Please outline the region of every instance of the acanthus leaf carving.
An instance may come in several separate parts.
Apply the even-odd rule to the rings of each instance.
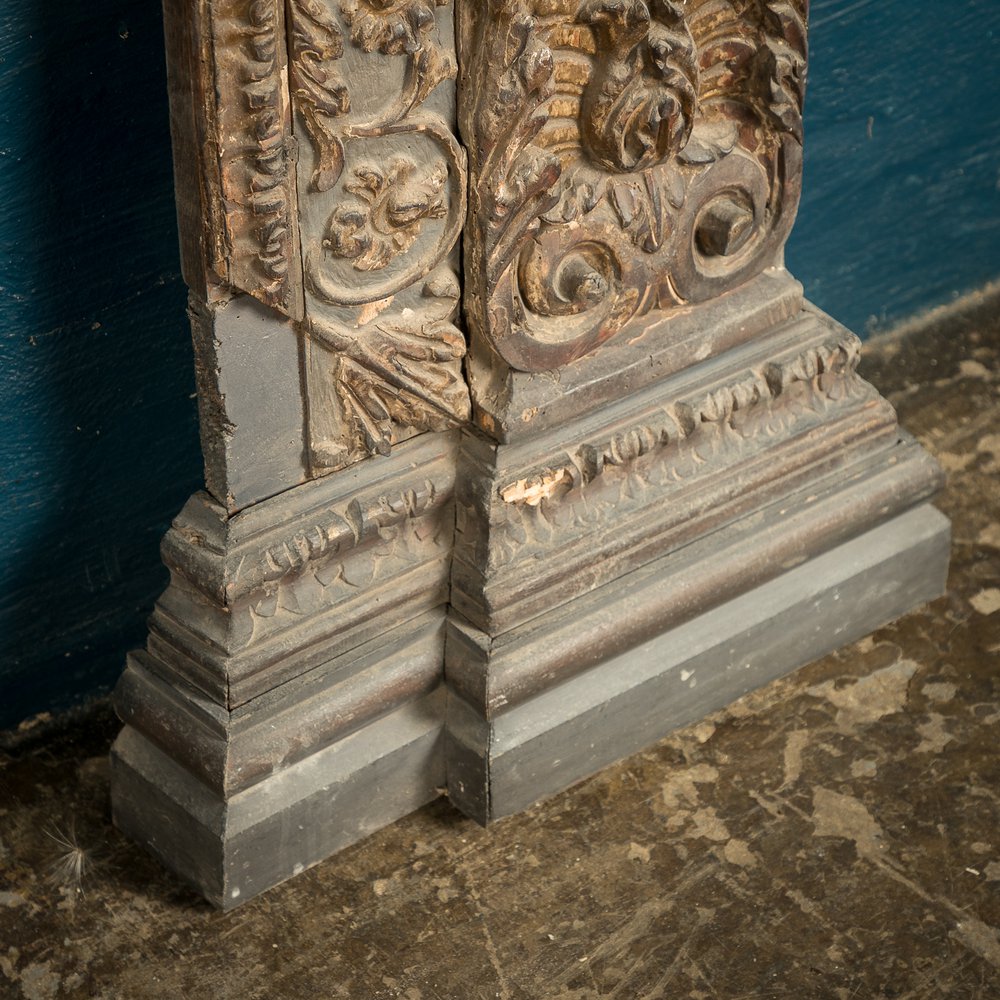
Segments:
[[[409,61],[407,77],[399,110],[393,115],[397,118],[413,112],[438,85],[456,74],[457,66],[453,56],[435,43],[432,36],[435,28],[434,6],[445,7],[451,0],[342,0],[341,10],[345,20],[351,28],[351,41],[366,53],[380,52],[389,56],[406,56]]]
[[[341,9],[345,19],[352,29],[351,35],[353,43],[368,53],[378,50],[387,55],[412,55],[424,47],[424,36],[434,25],[433,5],[444,6],[449,0],[434,0],[430,3],[419,0],[342,0]]]
[[[446,272],[424,284],[423,305],[400,314],[378,315],[359,329],[351,329],[319,316],[310,317],[307,329],[315,346],[330,358],[338,408],[334,425],[341,431],[329,435],[330,445],[314,441],[314,454],[323,471],[331,471],[367,454],[389,454],[399,425],[419,431],[446,430],[466,423],[472,410],[460,363],[465,355],[465,338],[454,323],[459,292],[456,280]]]
[[[350,94],[346,84],[333,64],[343,56],[344,44],[341,29],[322,0],[289,0],[290,24],[290,78],[292,93],[317,151],[318,163],[311,182],[317,191],[328,191],[336,185],[344,168],[345,152],[336,122],[351,110]]]
[[[379,508],[364,508],[353,499],[345,508],[329,511],[326,518],[297,531],[293,536],[261,552],[256,558],[242,559],[229,587],[230,599],[267,589],[269,585],[301,575],[311,568],[323,583],[341,575],[344,560],[353,552],[395,537],[402,531],[408,532],[416,522],[430,518],[441,504],[441,496],[429,480],[418,491],[410,489],[397,497],[384,497]]]
[[[696,46],[678,6],[667,0],[589,0],[582,10],[579,19],[593,27],[600,55],[584,95],[582,107],[582,130],[589,156],[599,165],[611,171],[634,171],[658,164],[685,145],[692,129],[698,91],[698,72]]]
[[[203,66],[198,71],[205,74],[199,85],[205,89],[204,135],[198,135],[206,171],[197,198],[205,257],[207,285],[239,289],[287,315],[299,317],[302,311],[293,141],[289,99],[285,82],[284,7],[281,0],[222,0],[205,12],[207,37],[218,51],[217,64],[209,69]]]
[[[511,369],[537,371],[560,367],[591,351],[650,309],[668,310],[715,296],[752,278],[773,262],[795,218],[801,163],[801,108],[804,80],[805,0],[492,0],[461,8],[462,52],[461,120],[471,159],[471,219],[467,253],[480,287],[469,291],[470,323]]]
[[[479,154],[482,177],[490,179],[472,193],[490,231],[487,254],[481,262],[486,283],[494,283],[513,261],[524,226],[529,233],[539,226],[538,219],[557,204],[560,196],[554,189],[563,171],[558,157],[532,144],[547,122],[543,107],[554,92],[554,58],[550,49],[537,41],[534,18],[515,11],[514,5],[493,2],[494,18],[479,21],[479,31],[468,44],[486,49],[477,65],[478,73],[464,81],[465,88],[476,88],[482,95],[482,121],[465,123],[466,132],[474,133],[482,144],[472,152]]]
[[[503,503],[492,516],[490,565],[495,571],[514,564],[543,531],[549,543],[563,545],[585,536],[594,520],[613,516],[618,524],[643,515],[651,501],[661,506],[677,484],[711,478],[753,460],[777,442],[787,441],[829,421],[834,413],[841,419],[851,414],[861,432],[873,420],[892,425],[892,413],[884,403],[879,417],[876,392],[857,375],[860,342],[842,329],[819,342],[766,362],[734,378],[646,412],[633,423],[621,425],[548,459],[548,464],[515,472],[497,491]]]
[[[251,597],[248,606],[252,630],[244,630],[242,637],[243,648],[254,642],[265,641],[297,619],[328,613],[332,607],[344,608],[351,601],[369,602],[379,587],[390,586],[406,574],[426,567],[441,556],[441,518],[439,513],[433,512],[423,517],[411,517],[380,530],[363,545],[347,549],[340,553],[330,552],[297,566],[293,571],[271,579]]]
[[[765,25],[770,29],[766,34],[764,48],[769,86],[767,111],[780,127],[788,132],[801,144],[803,137],[802,110],[805,91],[808,50],[806,21],[808,10],[808,0],[801,13],[790,0],[767,0],[764,13]]]
[[[273,5],[265,0],[254,0],[250,7],[251,37],[250,46],[252,57],[246,91],[249,107],[254,116],[253,131],[257,144],[254,176],[251,181],[251,208],[259,223],[255,231],[259,242],[258,258],[269,295],[282,295],[289,267],[291,226],[289,214],[292,209],[285,188],[289,170],[279,93],[277,15]]]

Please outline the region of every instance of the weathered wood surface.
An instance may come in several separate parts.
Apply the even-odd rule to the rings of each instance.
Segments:
[[[454,7],[451,0],[221,0],[167,1],[165,8],[183,268],[190,287],[207,491],[191,498],[163,542],[171,583],[154,608],[146,650],[132,655],[115,700],[126,727],[116,748],[115,811],[118,822],[219,905],[233,906],[434,797],[443,784],[443,645],[453,531],[457,433],[471,411],[462,369],[466,341],[458,325],[460,289],[458,242],[465,218],[465,155],[455,135]]]
[[[230,799],[214,795],[173,758],[129,726],[112,747],[112,774],[117,790],[112,806],[116,826],[156,855],[167,867],[221,909],[229,909],[298,874],[332,854],[437,798],[444,780],[442,745],[443,690],[405,705],[329,745],[317,747],[308,758],[282,768]]]
[[[377,637],[329,659],[298,677],[228,712],[206,697],[176,690],[163,676],[163,664],[145,652],[133,653],[115,694],[115,707],[122,721],[162,748],[210,790],[227,798],[302,760],[408,704],[428,696],[440,686],[445,616],[440,606],[391,629],[388,624]]]
[[[192,294],[189,311],[195,355],[195,365],[206,490],[232,514],[307,481],[309,473],[305,452],[304,403],[300,389],[300,340],[292,321],[245,294],[208,305]]]
[[[314,474],[329,472],[375,454],[387,454],[393,444],[423,431],[445,430],[463,423],[469,415],[469,396],[462,373],[465,339],[457,324],[460,293],[458,244],[465,218],[465,154],[455,135],[454,0],[407,0],[389,4],[367,0],[292,0],[289,6],[290,87],[299,152],[297,172],[306,318],[303,328],[310,459]]]
[[[363,465],[346,476],[312,482],[230,517],[204,493],[192,497],[163,541],[163,557],[173,576],[151,619],[150,649],[188,683],[230,711],[401,623],[445,604],[450,556],[455,434],[429,436],[410,442],[385,462]],[[411,484],[408,475],[419,467],[421,479]]]
[[[452,0],[418,0],[387,6],[362,0],[340,4],[327,0],[191,2],[167,0],[165,8],[179,222],[185,279],[205,310],[241,291],[297,322],[302,344],[301,358],[279,360],[278,379],[300,378],[307,474],[317,477],[348,466],[423,431],[446,430],[466,420],[470,403],[461,368],[466,344],[457,322],[460,295],[457,246],[465,216],[465,155],[455,136],[455,62]],[[229,390],[251,395],[252,385],[236,385]],[[289,485],[278,477],[270,494]]]
[[[656,558],[645,561],[631,571],[500,634],[486,632],[453,610],[449,636],[448,678],[451,689],[477,707],[487,720],[573,677],[729,600],[779,577],[802,562],[851,541],[863,523],[874,528],[935,496],[943,484],[941,470],[917,444],[906,440],[899,445],[809,480],[797,491]]]
[[[172,581],[153,614],[147,651],[132,658],[117,697],[127,727],[118,745],[117,813],[121,822],[220,905],[231,906],[429,798],[447,773],[450,795],[482,822],[530,804],[705,707],[675,691],[673,714],[649,713],[641,686],[587,707],[571,692],[600,690],[601,671],[644,670],[687,624],[715,635],[714,606],[773,594],[770,633],[748,611],[730,640],[761,660],[758,683],[933,593],[944,571],[940,518],[913,581],[894,581],[919,562],[885,521],[925,502],[941,484],[936,468],[900,437],[893,409],[857,374],[858,338],[807,306],[781,259],[800,193],[807,0],[392,0],[200,0],[183,6],[167,0],[182,223],[198,358],[209,495],[192,497],[162,546]],[[822,595],[852,586],[843,621],[828,610],[815,628],[799,619],[797,562],[824,566],[874,528],[886,551],[865,574],[823,573]],[[699,669],[712,670],[713,707],[747,690],[716,647]],[[322,772],[330,765],[349,794],[344,815]],[[386,720],[417,714],[424,727],[404,739]],[[468,387],[459,305],[471,332]],[[557,720],[545,706],[566,694],[569,717]],[[161,831],[147,827],[156,813],[172,818]],[[450,582],[450,641],[442,646]]]
[[[801,485],[896,443],[896,414],[856,372],[860,346],[853,335],[825,318],[805,312],[715,361],[703,363],[559,428],[507,445],[497,445],[482,436],[466,435],[461,460],[463,470],[457,489],[458,520],[452,602],[458,611],[492,633],[502,632],[620,576],[671,549],[679,549],[722,525],[777,501]]]
[[[800,189],[802,113],[806,55],[806,0],[756,0],[752,3],[625,0],[490,0],[459,7],[460,123],[470,156],[470,220],[466,239],[467,313],[476,352],[493,352],[514,370],[545,371],[566,365],[618,334],[634,317],[716,297],[775,263],[793,222]]]
[[[604,409],[698,362],[717,357],[800,315],[803,304],[802,287],[785,269],[772,268],[753,279],[738,290],[703,304],[633,321],[620,336],[556,372],[519,372],[473,354],[469,360],[469,380],[475,403],[472,421],[488,438],[505,444],[568,424],[578,415]]]

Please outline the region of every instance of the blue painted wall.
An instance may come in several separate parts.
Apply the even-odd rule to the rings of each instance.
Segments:
[[[0,11],[0,387],[0,726],[14,724],[31,712],[60,708],[113,683],[127,648],[142,641],[144,620],[165,580],[158,561],[158,540],[200,476],[191,352],[176,247],[161,18],[156,0],[3,0]]]
[[[806,113],[807,129],[803,202],[787,252],[787,264],[805,284],[807,293],[818,305],[861,334],[878,330],[1000,277],[1000,1],[990,0],[813,0],[811,7],[811,61]]]
[[[0,728],[35,712],[63,708],[114,683],[127,649],[142,642],[145,617],[166,579],[158,558],[158,539],[200,478],[191,355],[176,250],[160,16],[155,0],[5,0],[0,17],[0,361]],[[1000,2],[987,0],[814,0],[805,197],[787,259],[817,303],[860,332],[901,319],[1000,276],[1000,76],[994,51],[1000,26]]]

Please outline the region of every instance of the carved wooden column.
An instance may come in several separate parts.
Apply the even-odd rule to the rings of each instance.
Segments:
[[[803,300],[801,288],[783,268],[782,248],[795,217],[801,180],[803,96],[807,63],[805,0],[479,0],[459,4],[459,124],[470,155],[470,206],[465,242],[465,299],[475,426],[464,434],[459,467],[451,620],[447,646],[449,794],[463,810],[483,822],[511,813],[942,592],[948,557],[949,523],[926,503],[941,486],[938,467],[898,429],[894,411],[857,373],[859,341]]]
[[[445,779],[441,734],[444,716],[443,643],[454,518],[452,496],[458,428],[469,416],[469,395],[461,370],[466,343],[459,327],[458,244],[465,216],[465,155],[455,136],[454,7],[443,0],[165,0],[180,234],[196,353],[207,491],[191,498],[162,544],[172,580],[151,618],[148,647],[132,656],[115,698],[126,727],[114,748],[114,820],[221,907],[233,906],[438,795]]]

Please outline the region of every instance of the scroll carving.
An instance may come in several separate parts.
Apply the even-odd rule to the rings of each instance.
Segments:
[[[309,141],[300,148],[298,173],[306,310],[304,336],[311,466],[316,474],[337,470],[371,454],[387,454],[393,443],[425,430],[439,430],[465,422],[471,409],[461,367],[466,342],[457,325],[459,293],[456,246],[465,219],[465,156],[453,133],[455,60],[452,54],[452,0],[289,0],[290,86],[296,117]]]
[[[185,66],[175,95],[184,275],[201,300],[215,303],[234,293],[248,293],[294,321],[301,336],[308,472],[314,477],[342,468],[425,431],[454,426],[467,420],[471,408],[461,369],[466,344],[459,326],[458,244],[466,213],[466,156],[456,137],[455,0],[168,0],[171,41]]]
[[[200,8],[210,25],[214,104],[208,133],[217,144],[222,184],[206,200],[213,236],[209,251],[222,284],[248,292],[297,320],[302,336],[310,471],[316,476],[345,466],[421,432],[463,423],[471,410],[462,375],[457,242],[465,224],[468,187],[472,220],[466,231],[466,315],[473,333],[512,369],[540,372],[573,362],[652,310],[672,311],[736,288],[776,261],[795,215],[800,177],[807,0],[485,0],[457,4],[462,71],[458,116],[471,159],[471,184],[466,184],[466,153],[456,138],[455,0],[223,0]]]
[[[511,368],[533,371],[556,368],[592,351],[634,319],[653,309],[668,310],[715,296],[748,280],[773,263],[790,230],[797,204],[801,158],[801,116],[806,60],[805,0],[486,0],[460,7],[461,126],[470,154],[470,224],[467,236],[467,306],[470,324]]]

